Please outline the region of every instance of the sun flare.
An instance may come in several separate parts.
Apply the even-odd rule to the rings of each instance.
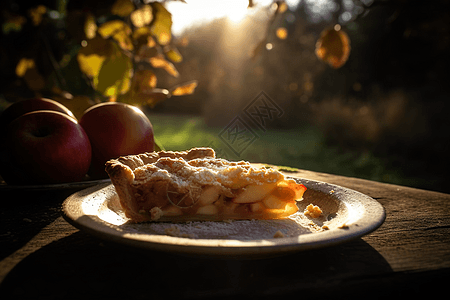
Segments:
[[[244,19],[247,14],[248,8],[247,9],[248,2],[246,1],[242,1],[238,0],[236,1],[225,1],[221,2],[222,10],[224,14],[224,16],[228,18],[231,22],[235,23],[239,23]]]
[[[200,24],[206,22],[216,19],[226,17],[232,24],[239,24],[247,15],[249,11],[248,7],[248,0],[186,0],[185,3],[176,1],[167,3],[166,5],[168,9],[172,14],[173,24],[172,30],[174,34],[179,34],[186,28],[192,25]]]

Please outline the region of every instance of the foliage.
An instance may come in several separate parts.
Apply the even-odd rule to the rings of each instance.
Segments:
[[[168,88],[159,88],[157,74],[159,68],[176,79],[180,75],[176,65],[184,60],[177,47],[177,43],[172,36],[172,16],[162,2],[144,0],[140,1],[125,0],[93,1],[61,1],[56,1],[56,8],[49,5],[24,5],[22,10],[15,11],[5,4],[1,9],[3,14],[2,25],[3,32],[2,43],[2,56],[9,57],[3,61],[3,78],[11,77],[11,68],[4,67],[13,65],[15,76],[20,79],[15,82],[15,87],[7,97],[46,96],[64,103],[78,115],[86,108],[96,102],[107,101],[119,101],[131,104],[153,106],[173,96],[179,96],[193,93],[198,83],[194,80]],[[335,31],[326,29],[317,43],[316,56],[336,69],[340,67],[347,61],[350,49],[348,37],[343,30]],[[278,17],[288,11],[288,5],[283,1],[275,1],[268,8],[268,13],[272,15],[267,25],[266,35],[253,50],[254,57],[260,55],[262,50],[268,47],[268,38],[273,30],[280,40],[288,38],[288,30],[284,27],[272,28]],[[14,42],[19,40],[27,45],[16,52]],[[256,5],[253,1],[249,1],[249,9]]]
[[[328,63],[331,67],[336,68],[340,68],[347,60],[349,56],[350,52],[350,41],[348,35],[342,30],[340,25],[335,25],[333,28],[324,30],[316,44],[316,55],[322,60]]]
[[[168,89],[158,88],[156,69],[164,70],[173,77],[178,77],[179,73],[175,65],[184,59],[176,46],[171,34],[172,16],[162,3],[155,1],[138,2],[129,0],[116,0],[107,2],[101,1],[101,6],[95,1],[57,1],[64,6],[58,8],[41,5],[32,6],[24,12],[12,13],[7,6],[1,10],[6,17],[2,22],[5,42],[23,39],[28,45],[15,54],[5,46],[2,52],[11,56],[15,65],[14,73],[19,79],[17,84],[23,92],[24,87],[28,92],[27,96],[46,96],[64,103],[78,115],[86,108],[96,102],[107,101],[119,101],[136,105],[147,105],[151,107],[173,96],[179,96],[193,93],[198,82],[192,80],[184,84],[179,84]],[[77,79],[72,82],[73,77],[83,78],[84,83]],[[7,76],[13,74],[1,74]]]

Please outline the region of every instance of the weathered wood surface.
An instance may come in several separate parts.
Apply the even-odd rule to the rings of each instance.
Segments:
[[[409,271],[430,270],[444,268],[450,268],[450,195],[441,193],[359,179],[306,171],[299,171],[295,173],[286,173],[292,176],[322,181],[350,188],[365,194],[375,199],[382,204],[386,211],[386,220],[382,226],[374,232],[362,239],[376,249],[387,261],[392,269],[397,272],[402,271]]]
[[[240,295],[256,297],[291,296],[301,297],[364,298],[374,299],[386,296],[417,296],[423,292],[429,297],[447,291],[446,283],[450,277],[450,195],[434,192],[364,180],[300,170],[286,175],[332,183],[364,193],[379,201],[384,206],[387,215],[386,220],[380,228],[365,237],[333,247],[295,253],[283,256],[254,260],[213,259],[147,251],[141,251],[102,241],[72,227],[61,216],[61,204],[69,192],[25,194],[27,200],[20,200],[18,193],[1,193],[0,198],[3,203],[14,201],[14,204],[6,205],[0,212],[0,299],[48,298],[53,299],[91,299],[101,297],[136,299],[175,297],[179,299],[220,298],[230,298]]]

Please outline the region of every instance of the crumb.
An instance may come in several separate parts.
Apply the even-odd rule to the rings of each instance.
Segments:
[[[345,223],[344,223],[337,228],[341,229],[347,229],[350,227]]]
[[[312,204],[309,204],[304,211],[304,215],[307,216],[314,218],[318,218],[322,213],[322,211],[319,207]]]
[[[324,230],[329,230],[330,229],[327,225],[323,225],[322,228]]]
[[[330,193],[331,194],[335,193],[335,191],[333,190],[331,190]]]
[[[223,222],[228,223],[229,223],[229,224],[233,222],[233,220],[231,219],[226,219],[228,220],[224,220]]]
[[[281,238],[285,237],[285,233],[284,235],[279,229],[274,235],[273,237],[276,238]]]
[[[151,220],[154,221],[155,221],[162,217],[163,215],[163,211],[158,207],[153,207],[149,212],[151,216]]]

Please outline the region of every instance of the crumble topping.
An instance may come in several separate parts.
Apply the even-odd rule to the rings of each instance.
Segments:
[[[163,216],[163,211],[158,207],[154,207],[148,212],[150,213],[150,217],[152,221],[155,221],[159,219]]]
[[[281,238],[285,237],[285,234],[279,230],[274,234],[274,236],[272,237],[277,238]]]
[[[108,161],[105,167],[108,174],[117,191],[121,205],[127,217],[131,218],[134,222],[176,220],[180,221],[197,220],[213,220],[246,219],[255,218],[259,219],[282,218],[295,213],[298,209],[296,202],[301,199],[306,187],[292,179],[286,179],[284,175],[275,169],[265,168],[255,168],[248,162],[242,161],[234,162],[216,158],[214,150],[210,148],[195,148],[190,150],[181,152],[163,151],[121,157]]]
[[[236,184],[243,182],[247,184],[253,183],[260,184],[264,181],[267,182],[277,182],[285,176],[275,170],[267,169],[256,169],[252,168],[249,162],[230,162],[219,158],[209,157],[202,159],[196,159],[188,161],[182,158],[176,158],[162,157],[154,163],[144,165],[134,170],[134,183],[141,184],[154,180],[171,180],[179,187],[197,185],[210,185],[218,182],[223,185],[233,188]]]
[[[309,204],[306,208],[304,212],[304,215],[313,218],[317,218],[321,216],[322,212],[322,211],[319,206],[316,206],[312,204]]]

